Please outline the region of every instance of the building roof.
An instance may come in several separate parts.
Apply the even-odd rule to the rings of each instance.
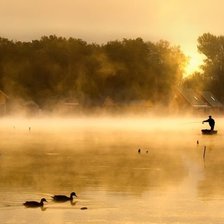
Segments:
[[[186,101],[192,106],[198,108],[206,108],[211,106],[206,101],[206,100],[197,93],[191,89],[179,89],[179,92]]]
[[[9,97],[1,90],[0,89],[0,94],[1,94],[8,99]]]
[[[207,101],[210,106],[215,107],[223,107],[223,104],[216,99],[216,98],[211,92],[207,91],[202,91],[204,92],[201,92],[202,97]]]

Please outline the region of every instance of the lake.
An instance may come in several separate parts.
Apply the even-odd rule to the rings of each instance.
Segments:
[[[200,123],[207,117],[185,118],[126,118],[122,117],[110,118],[89,118],[83,117],[81,118],[59,119],[55,118],[47,119],[17,119],[9,118],[0,120],[0,223],[9,224],[21,224],[34,223],[51,224],[94,223],[121,223],[134,224],[138,223],[161,224],[220,224],[224,222],[224,132],[224,121],[221,117],[216,119],[218,134],[213,136],[201,136],[200,129],[209,127]],[[51,196],[55,194],[61,194],[69,196],[72,191],[76,192],[77,196],[72,202],[58,203],[52,201]],[[30,200],[40,201],[44,197],[48,202],[42,208],[27,208],[23,206],[24,202]],[[82,211],[83,207],[88,208]]]

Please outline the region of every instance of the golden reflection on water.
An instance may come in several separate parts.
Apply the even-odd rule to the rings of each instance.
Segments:
[[[201,136],[200,132],[202,119],[195,120],[189,119],[108,119],[91,119],[83,118],[79,119],[56,120],[52,119],[38,120],[3,120],[0,129],[1,138],[0,145],[0,219],[1,223],[139,223],[212,223],[217,223],[224,218],[223,214],[216,209],[217,204],[221,210],[224,206],[224,174],[222,130],[217,136]],[[69,195],[74,190],[78,196],[74,203],[54,203],[51,199],[52,194],[64,194]],[[38,209],[26,209],[21,204],[27,200],[39,200],[44,197],[49,201],[44,210]],[[203,148],[206,144],[207,149],[205,162],[202,158]],[[224,123],[220,118],[218,129]],[[81,211],[82,206],[89,209]],[[199,140],[199,146],[195,143]],[[138,154],[138,149],[142,150]]]

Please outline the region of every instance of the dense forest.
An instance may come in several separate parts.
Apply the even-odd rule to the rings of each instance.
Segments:
[[[189,88],[210,90],[224,101],[224,91],[223,87],[224,79],[224,37],[206,33],[198,38],[198,49],[200,53],[204,54],[206,58],[202,67],[202,72],[198,72],[193,74],[187,78],[183,79],[184,69],[187,63],[188,59],[183,53],[178,46],[171,46],[169,42],[165,41],[153,42],[145,42],[141,38],[133,39],[127,39],[111,41],[101,45],[93,43],[90,44],[80,39],[58,37],[54,35],[41,37],[39,40],[34,40],[30,42],[13,41],[5,38],[0,38],[0,89],[6,93],[10,98],[16,102],[24,102],[31,101],[36,103],[42,110],[50,110],[56,105],[61,102],[71,102],[78,101],[83,108],[101,107],[108,101],[118,105],[127,105],[135,101],[141,101],[145,100],[149,101],[152,105],[159,104],[166,106],[170,103],[176,88],[182,85]]]
[[[49,36],[44,36],[39,40],[35,40],[28,42],[12,41],[4,38],[0,38],[0,89],[4,91],[12,99],[23,101],[32,101],[38,104],[42,108],[46,109],[51,105],[55,105],[59,102],[76,100],[84,107],[89,107],[102,106],[108,99],[113,102],[120,105],[126,105],[134,101],[147,100],[153,104],[159,102],[165,105],[169,103],[175,88],[181,82],[183,72],[187,59],[181,51],[179,47],[170,45],[167,41],[160,41],[156,43],[150,42],[145,42],[140,38],[111,41],[101,45],[93,43],[90,44],[80,39],[58,37],[54,35]]]

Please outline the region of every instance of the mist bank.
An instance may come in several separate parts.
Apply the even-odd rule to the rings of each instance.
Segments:
[[[203,167],[202,158],[203,149],[206,144],[208,150],[206,156],[206,167],[203,178],[195,186],[199,195],[204,198],[209,195],[223,192],[223,134],[222,130],[224,119],[217,119],[218,136],[202,136],[200,132],[202,118],[195,119],[194,117],[183,119],[178,118],[174,119],[157,119],[153,118],[147,119],[136,119],[132,118],[118,119],[108,117],[103,119],[92,118],[72,119],[5,119],[1,120],[0,130],[1,136],[0,146],[1,172],[0,177],[1,181],[0,188],[19,189],[23,192],[29,190],[31,185],[36,190],[42,192],[53,192],[59,189],[63,191],[67,188],[78,188],[78,192],[87,190],[89,186],[95,188],[104,186],[112,191],[130,191],[142,193],[148,188],[153,191],[155,186],[165,188],[179,185],[190,176],[192,169],[195,176],[195,167]],[[141,153],[137,153],[140,147]]]
[[[87,131],[93,130],[95,132],[103,132],[103,134],[105,130],[117,130],[118,132],[123,131],[130,131],[136,133],[140,133],[144,132],[148,133],[152,132],[157,135],[157,131],[168,131],[169,133],[172,131],[176,132],[183,131],[191,131],[193,130],[200,134],[202,128],[206,128],[210,126],[206,123],[202,125],[202,121],[208,117],[204,116],[169,117],[148,116],[107,116],[96,116],[64,117],[55,116],[47,117],[49,116],[35,118],[13,117],[6,117],[1,119],[0,131],[3,133],[7,133],[9,131],[17,132],[18,130],[22,130],[28,133],[31,131],[32,134],[38,130],[43,132],[60,133],[67,132],[66,136],[75,137],[69,134],[72,128],[79,130],[77,133],[83,129]],[[224,122],[223,117],[215,116],[216,124],[216,129],[222,129],[223,123]]]

